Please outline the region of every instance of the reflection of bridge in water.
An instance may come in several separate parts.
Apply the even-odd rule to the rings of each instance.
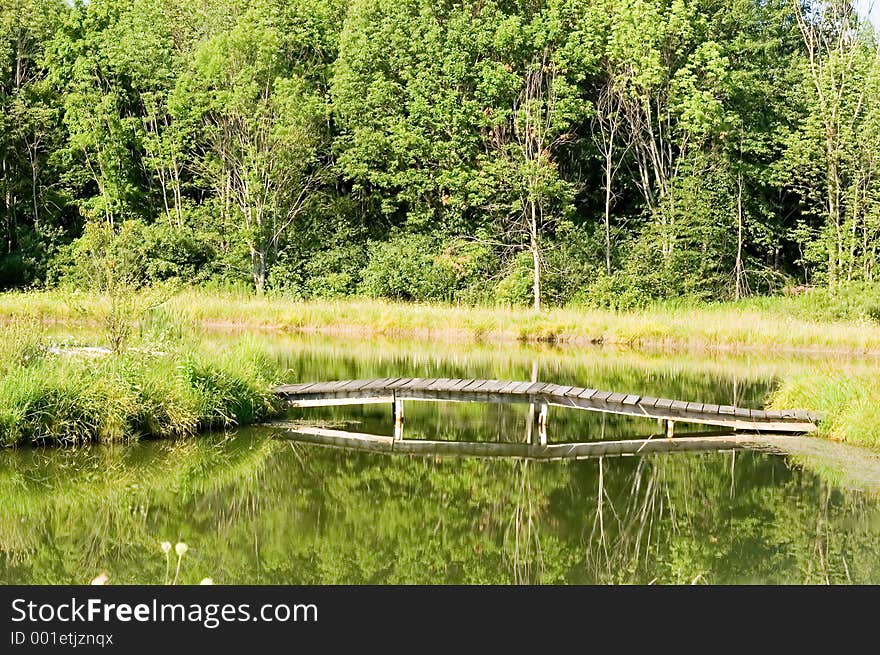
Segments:
[[[298,424],[283,424],[287,435],[299,441],[370,451],[416,454],[439,454],[496,457],[515,457],[540,460],[573,459],[622,455],[723,450],[766,447],[814,430],[820,416],[799,410],[760,410],[649,397],[537,382],[523,382],[488,380],[405,378],[385,378],[369,380],[348,380],[285,385],[274,390],[290,407],[311,407],[379,403],[390,403],[394,425],[394,436],[373,435]],[[405,400],[513,403],[530,404],[530,416],[525,442],[516,443],[442,441],[404,438],[404,404]],[[550,405],[652,419],[660,425],[660,434],[621,440],[548,443],[547,426]],[[702,424],[724,430],[674,437],[675,422]],[[537,419],[537,431],[532,431],[532,416]]]
[[[420,439],[404,439],[401,434],[393,437],[353,432],[285,422],[267,424],[283,431],[284,436],[299,442],[370,452],[433,456],[458,456],[511,458],[554,461],[569,459],[586,459],[632,455],[667,454],[681,452],[709,452],[751,449],[787,453],[801,441],[813,439],[791,434],[726,434],[708,433],[684,437],[666,438],[655,436],[641,437],[619,440],[577,442],[551,444],[459,441]]]

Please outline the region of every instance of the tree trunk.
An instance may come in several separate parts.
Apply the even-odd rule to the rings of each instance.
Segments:
[[[611,138],[612,142],[607,151],[605,165],[605,201],[604,220],[605,242],[605,254],[606,274],[611,275],[611,254],[610,221],[612,173],[613,131]]]
[[[538,237],[536,207],[534,202],[531,202],[530,239],[530,250],[532,254],[533,262],[533,284],[534,310],[539,311],[541,307],[541,279],[540,256]]]
[[[739,171],[737,181],[738,186],[737,205],[737,250],[735,266],[735,299],[738,300],[743,296],[743,290],[744,273],[742,253],[743,249],[743,217],[742,194],[743,190],[742,173],[743,172]]]
[[[252,267],[252,274],[257,295],[263,295],[265,287],[266,272],[265,261],[265,253],[253,248],[251,249]]]

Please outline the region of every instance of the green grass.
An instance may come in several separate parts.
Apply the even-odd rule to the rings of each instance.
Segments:
[[[642,310],[626,312],[576,307],[551,309],[537,313],[521,307],[472,307],[431,304],[401,303],[361,299],[318,301],[297,301],[285,298],[187,290],[173,297],[164,306],[164,310],[187,322],[223,329],[259,329],[419,337],[437,340],[558,341],[578,344],[599,343],[647,347],[676,347],[705,349],[778,350],[814,352],[880,353],[880,294],[871,287],[861,287],[833,296],[822,290],[795,297],[757,298],[732,303],[698,304],[685,301],[661,303]],[[21,317],[68,323],[99,323],[108,313],[108,299],[90,295],[51,291],[0,293],[0,320]]]
[[[94,358],[48,353],[41,334],[49,322],[86,326],[90,332],[104,324],[111,302],[98,296],[57,291],[0,293],[0,321],[6,321],[0,341],[0,445],[126,440],[140,437],[190,435],[212,427],[242,425],[276,413],[270,390],[280,373],[262,341],[252,337],[229,349],[212,341],[209,334],[193,340],[194,326],[232,330],[298,331],[369,337],[372,345],[406,336],[432,340],[434,348],[458,348],[464,342],[553,341],[687,349],[696,351],[717,350],[793,353],[880,354],[880,290],[860,285],[835,294],[817,290],[799,296],[748,299],[734,303],[703,304],[681,301],[659,304],[632,313],[584,308],[557,308],[537,313],[526,308],[410,304],[360,299],[300,302],[284,298],[186,290],[173,297],[141,324],[141,346],[121,355]],[[873,357],[849,359],[847,366],[803,363],[770,367],[766,373],[783,381],[771,400],[774,407],[811,409],[824,413],[820,435],[856,444],[880,448],[880,380]],[[497,356],[497,346],[488,346],[488,357]],[[748,365],[769,368],[762,360]]]
[[[145,437],[170,437],[189,436],[210,428],[224,428],[251,423],[280,412],[270,388],[277,382],[277,366],[249,339],[241,339],[232,347],[209,353],[187,343],[161,353],[145,348],[133,349],[121,355],[93,356],[73,350],[56,354],[46,347],[45,337],[29,323],[8,325],[0,342],[0,446],[127,441]]]
[[[831,439],[874,448],[880,448],[880,373],[866,373],[855,375],[846,375],[814,372],[785,379],[769,400],[771,407],[782,409],[796,407],[822,412],[823,417],[819,424],[819,435]]]

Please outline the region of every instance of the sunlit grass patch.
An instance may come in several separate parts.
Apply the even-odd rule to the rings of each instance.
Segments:
[[[815,373],[808,375],[802,375],[784,380],[772,396],[771,405],[777,408],[800,407],[821,412],[823,417],[819,424],[819,434],[833,439],[866,446],[880,447],[880,375],[863,374],[851,375],[824,373]]]
[[[22,341],[16,337],[12,343],[0,337],[0,351],[16,355],[0,368],[0,444],[7,446],[27,444],[76,444],[88,442],[127,441],[144,437],[169,437],[190,436],[202,430],[244,425],[276,414],[280,410],[270,388],[279,381],[277,366],[250,341],[244,338],[231,347],[215,353],[190,345],[158,353],[146,346],[119,355],[87,356],[77,352],[52,352],[46,345],[21,347]],[[25,359],[21,353],[32,351],[38,354]]]

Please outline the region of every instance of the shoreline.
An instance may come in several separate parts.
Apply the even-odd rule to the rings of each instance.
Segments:
[[[209,331],[230,332],[247,331],[319,334],[330,336],[407,338],[448,342],[555,344],[580,348],[602,346],[651,351],[689,351],[796,354],[826,356],[880,357],[880,324],[871,322],[808,320],[782,312],[741,307],[734,303],[677,307],[658,307],[629,312],[581,308],[554,308],[537,313],[525,308],[426,304],[357,299],[312,301],[186,290],[165,301],[159,309],[174,318]],[[86,328],[99,325],[109,306],[108,298],[86,294],[64,294],[58,291],[0,293],[0,324],[28,318],[49,325],[60,324]]]
[[[609,348],[648,354],[667,353],[770,355],[816,357],[818,365],[781,379],[782,386],[768,400],[769,409],[794,408],[819,412],[829,417],[819,425],[818,437],[879,448],[876,426],[880,426],[880,411],[872,408],[880,406],[880,374],[875,374],[870,365],[880,354],[880,324],[868,321],[810,321],[793,315],[792,307],[775,309],[774,299],[759,299],[763,308],[747,308],[735,303],[698,306],[663,306],[627,313],[571,308],[548,309],[539,313],[523,308],[411,304],[358,299],[317,302],[191,290],[184,290],[171,297],[149,313],[142,325],[155,324],[206,337],[212,332],[306,334],[369,339],[417,339],[433,343],[510,344],[561,346],[576,349]],[[0,324],[23,323],[27,334],[29,321],[39,326],[61,325],[100,329],[110,307],[110,299],[90,294],[54,291],[0,293]],[[822,363],[836,358],[857,363],[865,358],[858,384],[853,386],[846,371]],[[35,390],[40,386],[21,373],[23,388]],[[11,402],[19,393],[11,377],[7,385]],[[177,431],[172,424],[151,432],[167,433]],[[12,416],[0,421],[16,432]],[[190,393],[188,383],[174,393]],[[161,415],[171,409],[160,402]],[[15,400],[9,407],[20,406],[23,400]],[[229,407],[222,400],[214,408]]]

